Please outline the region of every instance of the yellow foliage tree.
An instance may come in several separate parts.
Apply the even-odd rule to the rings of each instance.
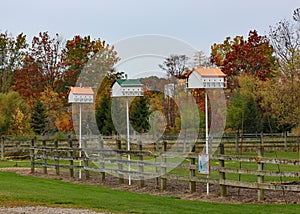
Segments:
[[[28,119],[24,114],[19,108],[17,108],[12,116],[12,117],[10,121],[8,132],[8,134],[13,135],[23,135],[27,133],[30,129],[30,125],[28,121]]]
[[[66,112],[66,108],[64,105],[63,100],[59,95],[59,94],[49,87],[47,87],[41,94],[40,100],[44,105],[46,107],[48,118],[49,123],[48,126],[48,131],[52,130],[56,128],[56,122],[61,116],[63,114]]]
[[[59,131],[71,131],[73,129],[73,125],[71,117],[71,114],[69,112],[65,112],[61,114],[59,118],[58,117],[56,121],[55,122],[55,123]]]

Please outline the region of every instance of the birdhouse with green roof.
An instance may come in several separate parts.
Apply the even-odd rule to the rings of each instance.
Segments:
[[[117,79],[114,83],[111,88],[111,91],[112,97],[128,97],[143,96],[143,84],[137,79]]]

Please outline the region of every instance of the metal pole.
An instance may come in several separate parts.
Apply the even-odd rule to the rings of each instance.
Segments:
[[[80,168],[81,166],[81,155],[82,141],[81,142],[82,138],[81,127],[81,122],[82,118],[81,116],[82,112],[81,107],[81,102],[79,105],[79,150],[80,148],[79,153],[79,159],[80,157],[79,164]],[[79,170],[79,178],[80,180],[82,176],[81,173],[81,167]]]
[[[206,154],[209,155],[208,146],[209,139],[208,130],[208,99],[207,90],[205,90],[205,116],[206,132]],[[206,184],[207,188],[207,196],[209,193],[209,183]],[[207,175],[207,178],[209,178],[209,175]]]
[[[126,103],[126,111],[127,127],[127,150],[130,151],[130,143],[129,128],[129,109],[128,98],[127,96]],[[129,173],[128,183],[129,182],[128,184],[131,185],[131,177]],[[130,162],[128,164],[128,170],[130,173]],[[130,161],[130,155],[129,153],[128,156],[128,161]]]

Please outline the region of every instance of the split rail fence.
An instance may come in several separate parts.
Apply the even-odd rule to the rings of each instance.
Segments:
[[[91,172],[100,174],[101,181],[105,181],[107,173],[117,176],[120,184],[131,178],[139,181],[139,184],[142,188],[149,177],[156,178],[162,191],[167,189],[167,185],[168,181],[189,182],[189,191],[192,193],[196,191],[197,185],[206,183],[219,186],[221,196],[227,195],[227,187],[235,187],[257,189],[258,200],[264,200],[264,190],[287,191],[300,192],[300,157],[292,159],[264,157],[264,152],[268,150],[271,146],[275,147],[280,142],[271,143],[260,138],[259,141],[252,142],[252,147],[249,147],[252,139],[244,140],[242,145],[240,141],[231,145],[226,143],[226,139],[219,145],[218,150],[215,154],[210,156],[210,176],[200,175],[198,172],[198,157],[199,151],[204,147],[204,142],[197,143],[186,155],[185,159],[180,165],[173,162],[183,153],[167,152],[172,145],[172,140],[163,140],[150,144],[145,145],[140,141],[133,143],[130,151],[126,147],[126,143],[119,140],[110,140],[110,144],[107,146],[102,138],[97,140],[94,148],[85,146],[91,142],[87,140],[83,142],[84,148],[90,148],[82,150],[79,148],[77,140],[74,140],[69,137],[67,140],[42,140],[32,139],[29,146],[25,142],[21,142],[18,148],[22,151],[28,150],[31,164],[31,172],[34,173],[36,167],[41,167],[46,175],[49,168],[54,168],[57,175],[63,170],[68,171],[70,177],[74,177],[76,172],[83,172],[85,179],[89,179]],[[229,148],[235,150],[240,148],[256,150],[256,155],[249,156],[239,155],[226,155]],[[299,137],[295,137],[291,143],[293,146],[288,145],[281,147],[285,150],[298,151],[300,146]],[[2,139],[1,148],[1,153],[2,159],[7,151],[5,140]],[[131,159],[128,158],[130,154]]]

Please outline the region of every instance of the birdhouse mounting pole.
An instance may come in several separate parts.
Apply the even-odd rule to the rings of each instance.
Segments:
[[[209,141],[208,126],[208,98],[207,89],[205,89],[205,118],[206,134],[206,155],[209,155],[209,147],[208,149],[209,144],[208,146]],[[207,188],[207,196],[209,193],[209,183],[206,184]],[[207,175],[207,178],[209,178],[209,175]]]
[[[128,97],[126,97],[126,114],[127,130],[127,150],[130,151],[130,137],[129,133],[130,135],[129,130],[129,104]],[[128,184],[131,185],[131,177],[129,173],[128,182]],[[130,170],[130,162],[128,164],[128,171],[130,172],[131,168]],[[130,161],[130,155],[129,153],[128,156],[128,161]]]
[[[81,102],[79,105],[79,150],[80,148],[79,153],[79,159],[80,157],[79,164],[80,168],[81,166],[81,159],[82,153],[81,155],[82,143],[82,129],[81,131],[82,123],[81,125],[82,121],[82,115]],[[82,176],[81,175],[81,167],[79,170],[79,178],[80,180]]]

